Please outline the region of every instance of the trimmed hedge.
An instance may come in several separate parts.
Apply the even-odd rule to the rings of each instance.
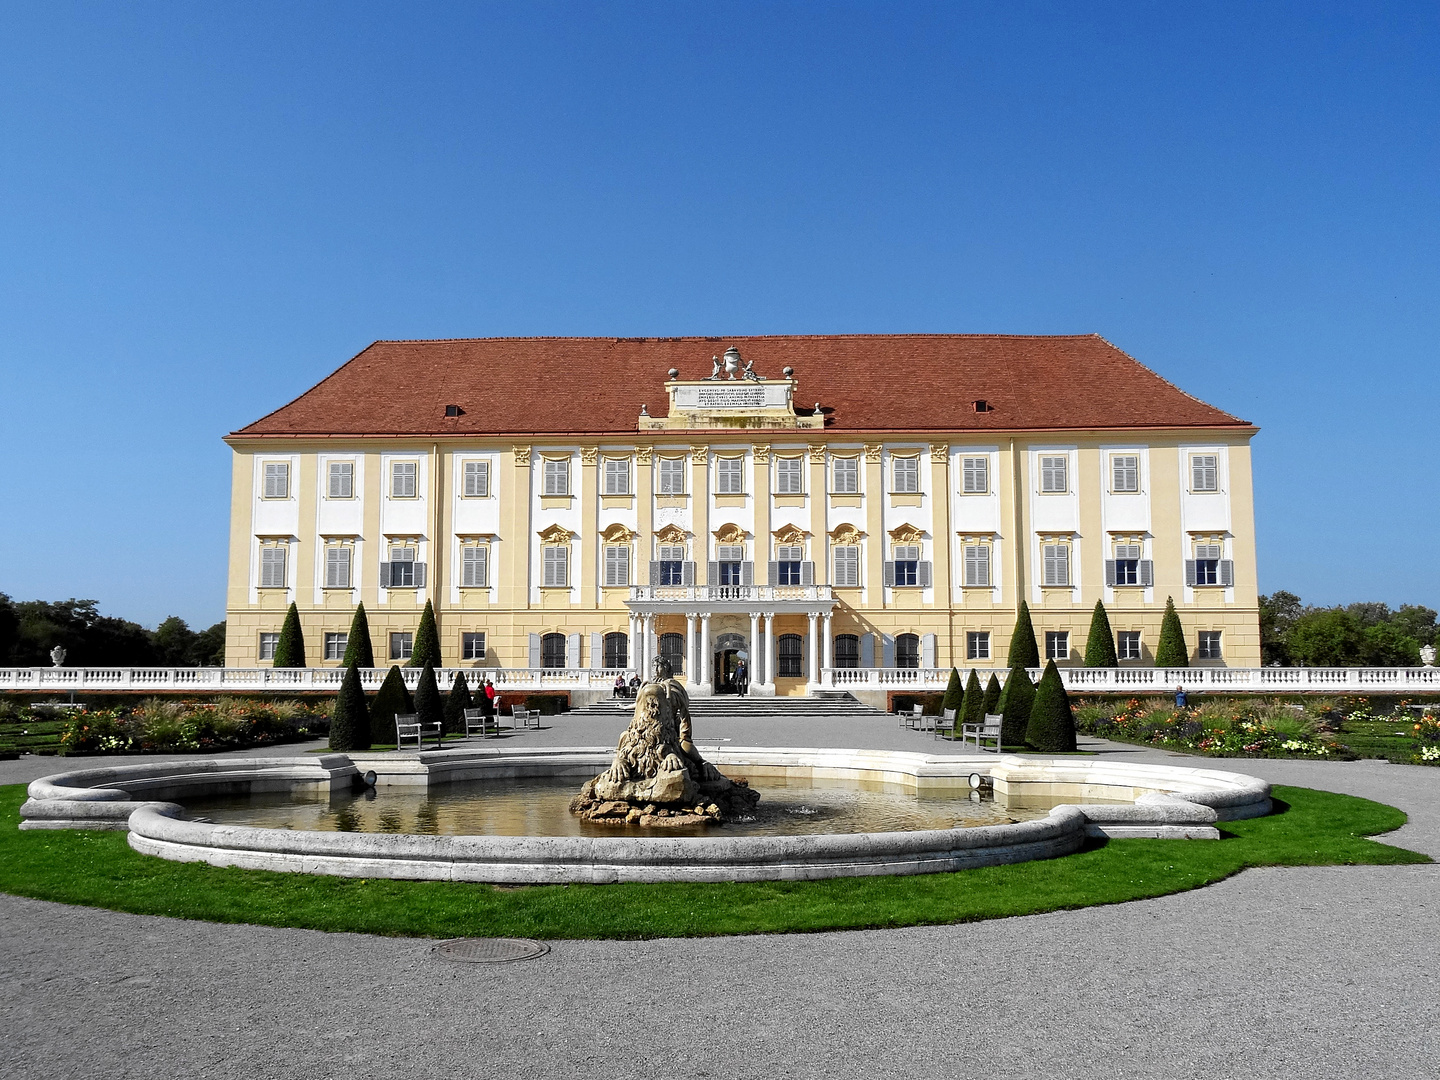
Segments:
[[[1043,752],[1071,752],[1077,748],[1075,723],[1067,693],[1053,660],[1048,662],[1035,694],[1026,731],[1025,742],[1033,749]]]
[[[964,691],[961,679],[958,673],[958,669],[952,667],[952,671],[941,703],[942,715],[944,710],[955,710],[955,717],[960,717],[964,699]]]
[[[1118,656],[1116,650],[1114,637],[1103,602],[1097,600],[1091,622],[1085,652],[1085,666],[1095,668],[1112,668],[1118,666]]]
[[[1189,666],[1189,658],[1183,628],[1173,603],[1173,598],[1168,596],[1160,634],[1155,655],[1155,668],[1180,668]]]
[[[441,666],[441,659],[438,635],[432,603],[427,599],[413,642],[412,654],[406,665],[412,667]]]
[[[445,718],[444,703],[440,694],[434,668],[431,664],[426,664],[420,676],[414,696],[414,710],[423,730],[430,725],[439,725],[442,731]]]
[[[330,726],[329,749],[336,751],[361,751],[370,749],[371,741],[369,712],[357,665],[353,662],[348,665],[337,699]]]
[[[984,700],[984,714],[993,715],[999,713],[999,703],[1002,691],[998,678],[992,671],[985,689]]]
[[[342,662],[348,666],[353,664],[361,668],[374,668],[375,664],[368,624],[368,619],[362,602],[357,605],[348,633],[346,650]]]
[[[957,723],[978,725],[983,723],[984,709],[984,692],[979,681],[977,671],[972,668],[966,683],[962,713],[957,714]]]
[[[1040,661],[1037,641],[1027,603],[1021,599],[1016,622],[1009,645],[1007,661],[1012,667],[1019,666],[1029,668],[1040,667]]]
[[[463,672],[457,672],[451,691],[445,696],[444,713],[444,731],[448,734],[465,734],[464,710],[474,707],[467,681]]]
[[[380,688],[370,702],[369,713],[371,720],[372,743],[391,744],[395,742],[395,715],[415,712],[410,694],[398,666],[392,665]]]
[[[305,646],[302,629],[296,605],[293,601],[287,611],[278,640],[272,663],[273,668],[306,668]]]
[[[1002,717],[1002,746],[1016,746],[1024,744],[1036,690],[1024,666],[1016,665],[1011,668],[1004,687],[999,705]]]

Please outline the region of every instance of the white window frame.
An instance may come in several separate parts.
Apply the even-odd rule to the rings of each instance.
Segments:
[[[1143,652],[1142,636],[1140,631],[1122,630],[1116,634],[1117,656],[1119,660],[1138,660],[1142,658]]]
[[[484,660],[486,653],[486,632],[461,632],[461,660]]]
[[[1044,540],[1041,545],[1041,556],[1043,572],[1042,581],[1044,587],[1071,587],[1072,581],[1071,554],[1071,545],[1068,541],[1056,540]]]
[[[324,659],[328,661],[342,661],[348,646],[348,632],[325,632],[323,640],[323,651]]]
[[[257,658],[262,661],[273,661],[275,653],[278,647],[280,632],[260,632],[257,653]]]
[[[627,544],[610,544],[604,546],[603,552],[604,574],[604,586],[609,587],[625,587],[631,585],[631,547]]]
[[[261,545],[259,559],[259,589],[288,589],[288,544],[267,543]]]
[[[569,588],[569,565],[570,545],[548,545],[542,548],[542,588]]]
[[[962,494],[989,494],[989,466],[990,460],[988,454],[978,456],[963,456],[961,460],[962,486]]]
[[[326,544],[324,548],[325,555],[324,578],[324,589],[352,589],[353,573],[353,548],[347,544]]]
[[[991,633],[987,631],[966,631],[966,660],[991,660]]]
[[[628,458],[606,457],[604,461],[604,495],[626,496],[631,494],[630,471],[630,462]]]
[[[1218,493],[1220,489],[1220,456],[1216,453],[1191,453],[1190,458],[1190,492],[1195,493]]]
[[[393,660],[409,660],[413,655],[414,633],[410,631],[391,631],[388,636],[387,642],[388,650],[388,659]]]
[[[1045,638],[1046,660],[1067,660],[1071,658],[1069,642],[1070,631],[1045,631]]]
[[[847,495],[860,495],[860,461],[858,455],[833,457],[831,461],[831,474],[832,494]]]
[[[715,495],[744,495],[744,470],[745,458],[738,456],[719,456],[715,463]]]
[[[329,461],[327,468],[327,498],[333,500],[354,499],[354,461]]]
[[[892,494],[921,494],[920,479],[920,459],[918,455],[892,455]]]
[[[1117,453],[1110,456],[1111,472],[1111,493],[1139,493],[1141,489],[1140,484],[1140,458],[1138,454],[1128,453]]]
[[[860,546],[855,544],[847,544],[834,546],[835,577],[834,584],[841,587],[858,587],[860,583]]]
[[[390,465],[390,498],[395,499],[413,499],[418,497],[418,460],[391,460]]]
[[[1040,494],[1069,494],[1069,456],[1065,454],[1047,454],[1039,456],[1040,468]]]
[[[290,496],[290,462],[262,462],[262,498],[269,500],[287,500]]]
[[[542,493],[546,496],[568,496],[570,492],[570,458],[543,458],[543,484]]]
[[[804,459],[800,457],[776,457],[775,474],[776,482],[775,495],[801,495],[805,494],[804,483]]]
[[[386,589],[397,589],[416,588],[414,566],[419,560],[418,546],[410,543],[393,543],[388,546],[388,563],[390,568],[388,578],[383,584]],[[396,584],[396,566],[409,565],[410,582]]]
[[[991,543],[985,541],[976,540],[964,542],[962,555],[964,574],[964,588],[981,588],[992,587],[992,558]]]
[[[682,495],[686,493],[685,472],[686,461],[685,457],[663,456],[659,458],[657,473],[657,495]]]
[[[1196,658],[1200,660],[1223,660],[1223,631],[1215,630],[1198,630]]]
[[[490,496],[491,462],[487,459],[474,459],[463,462],[463,498],[486,498]]]
[[[489,588],[489,560],[490,550],[488,544],[470,543],[461,546],[461,588]]]

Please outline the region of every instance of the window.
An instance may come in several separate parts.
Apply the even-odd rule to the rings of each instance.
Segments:
[[[789,457],[776,459],[776,486],[775,493],[779,495],[794,495],[803,494],[803,459],[796,457]]]
[[[467,588],[485,588],[489,587],[488,576],[488,559],[489,549],[488,545],[466,545],[461,548],[462,571],[461,586]]]
[[[569,546],[548,546],[543,549],[543,587],[568,587],[568,558],[570,551]]]
[[[716,459],[716,485],[715,490],[717,494],[743,494],[744,490],[743,476],[744,472],[744,459],[737,457],[726,457]]]
[[[354,467],[352,462],[330,462],[328,466],[328,484],[327,489],[328,497],[332,499],[349,499],[353,497],[353,479]]]
[[[391,497],[396,498],[414,498],[416,494],[417,463],[412,461],[406,462],[398,462],[391,463]]]
[[[1193,455],[1191,459],[1191,471],[1192,475],[1191,490],[1195,492],[1215,492],[1219,491],[1218,462],[1218,455],[1210,454]]]
[[[834,548],[835,571],[833,583],[837,586],[857,587],[859,585],[860,551],[858,545],[841,545]]]
[[[286,566],[288,549],[285,545],[267,545],[260,549],[260,588],[285,588],[287,584]]]
[[[896,668],[918,668],[920,664],[920,639],[917,634],[909,633],[897,635],[895,642]]]
[[[894,576],[893,583],[896,587],[915,586],[919,584],[919,576],[918,572],[920,553],[920,547],[916,545],[901,545],[894,548]]]
[[[1141,660],[1141,633],[1137,631],[1118,631],[1117,636],[1117,655],[1119,660]]]
[[[630,495],[630,464],[628,459],[620,459],[606,459],[604,463],[604,495]]]
[[[966,635],[966,655],[968,660],[987,660],[991,659],[990,644],[990,632],[984,632],[968,631]]]
[[[1046,631],[1046,658],[1050,660],[1063,660],[1069,658],[1068,631]]]
[[[1047,543],[1042,545],[1043,581],[1044,586],[1070,586],[1070,546],[1065,543]]]
[[[860,668],[860,640],[857,635],[847,634],[836,635],[834,642],[834,667],[839,668]]]
[[[968,543],[963,546],[964,582],[965,587],[989,587],[991,583],[991,545],[983,543]]]
[[[603,640],[604,662],[604,668],[616,669],[628,667],[628,637],[625,633],[613,632],[605,635]]]
[[[724,586],[738,586],[742,584],[744,547],[739,545],[721,545],[716,549],[718,580],[710,583]]]
[[[404,545],[395,545],[390,548],[389,572],[386,587],[395,589],[418,587],[416,568],[416,548]]]
[[[462,636],[462,647],[461,654],[463,660],[484,660],[486,651],[486,634],[482,632],[464,632]]]
[[[486,460],[477,460],[464,462],[464,497],[488,497],[490,493],[490,462]]]
[[[1195,556],[1190,584],[1198,586],[1211,586],[1221,584],[1220,565],[1223,545],[1204,543],[1195,545],[1194,550]]]
[[[1142,546],[1138,544],[1116,544],[1114,549],[1115,555],[1114,586],[1136,586],[1141,584],[1140,575],[1140,566]]]
[[[343,659],[348,645],[348,634],[326,632],[324,636],[324,659],[338,661]]]
[[[894,457],[893,462],[893,480],[892,493],[919,493],[920,489],[919,472],[919,457]]]
[[[677,675],[683,675],[684,669],[685,636],[679,633],[671,632],[660,635],[659,641],[659,653],[669,664],[673,672]]]
[[[781,634],[777,640],[777,677],[786,677],[795,678],[804,676],[803,637],[793,634]]]
[[[837,494],[859,494],[859,459],[855,457],[834,458],[831,465],[832,479],[832,491]]]
[[[563,633],[550,633],[541,636],[541,660],[543,668],[562,668],[566,667],[567,640]]]
[[[1118,493],[1139,492],[1139,459],[1137,455],[1114,455],[1111,459],[1111,490]]]
[[[1197,658],[1201,660],[1223,660],[1221,641],[1222,637],[1222,631],[1200,631],[1198,635],[1198,641]]]
[[[657,547],[657,559],[659,563],[659,584],[663,586],[679,586],[683,584],[683,569],[685,549],[682,545],[666,545]]]
[[[1042,456],[1040,460],[1041,470],[1041,493],[1068,493],[1068,458],[1064,456]]]
[[[777,585],[797,586],[802,584],[802,575],[801,566],[803,559],[803,546],[778,546],[776,549]]]
[[[264,661],[273,661],[280,637],[279,633],[268,633],[262,632],[259,636],[259,648],[258,659]]]
[[[389,659],[394,660],[407,660],[411,658],[413,651],[413,632],[390,632],[389,637]]]
[[[271,499],[285,499],[289,497],[289,464],[282,462],[272,462],[264,464],[264,477],[263,486],[264,498]]]
[[[683,494],[685,490],[685,458],[663,457],[659,459],[658,494]]]
[[[989,458],[985,456],[968,456],[962,458],[962,491],[967,494],[983,494],[988,493],[988,472]]]
[[[544,460],[543,478],[543,494],[549,496],[563,496],[569,494],[569,473],[570,459],[548,459]]]
[[[630,558],[631,550],[628,545],[609,545],[604,548],[604,585],[608,587],[626,586],[630,584]]]
[[[351,587],[352,548],[346,545],[327,545],[325,549],[325,578],[324,587],[330,589],[347,589]]]

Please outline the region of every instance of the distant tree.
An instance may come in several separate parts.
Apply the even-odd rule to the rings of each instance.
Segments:
[[[1393,623],[1384,622],[1369,626],[1363,630],[1362,661],[1365,666],[1418,666],[1420,662],[1420,643]]]
[[[1017,665],[1029,668],[1039,667],[1040,663],[1037,640],[1026,602],[1022,599],[1019,604],[1016,622],[1009,645],[1008,662],[1013,667]]]
[[[329,740],[329,749],[336,751],[361,751],[370,749],[372,743],[368,708],[357,666],[353,662],[347,666],[331,720]]]
[[[439,692],[434,666],[427,663],[421,673],[414,696],[414,708],[418,722],[424,726],[440,725],[443,732],[445,716],[444,703]]]
[[[303,668],[307,666],[306,661],[304,637],[296,605],[293,601],[289,606],[281,629],[272,664],[273,668]]]
[[[57,645],[66,649],[66,666],[155,666],[157,661],[151,633],[135,622],[99,615],[96,601],[73,599],[61,602],[23,601],[12,604],[17,623],[12,653],[13,663],[19,666],[50,666],[50,651]]]
[[[438,635],[432,603],[427,599],[414,639],[412,653],[407,665],[413,667],[440,666],[441,662]]]
[[[223,667],[225,662],[226,634],[227,627],[225,619],[196,634],[190,654],[190,663],[195,666],[210,667]]]
[[[1292,660],[1288,643],[1289,635],[1296,621],[1305,610],[1300,598],[1294,594],[1283,590],[1259,597],[1259,624],[1261,640],[1262,663],[1266,665],[1279,664],[1288,666]]]
[[[444,732],[454,734],[464,734],[466,729],[463,711],[473,707],[472,700],[465,674],[458,671],[451,689],[445,696],[444,712],[445,720]]]
[[[6,594],[0,592],[0,666],[9,666],[14,663],[14,655],[19,636],[19,619],[11,598]]]
[[[984,691],[980,683],[976,670],[972,668],[966,681],[962,711],[957,716],[957,722],[967,724],[982,724],[984,714]]]
[[[941,704],[942,714],[947,710],[954,710],[953,716],[957,718],[961,715],[964,695],[963,685],[957,669],[953,668]]]
[[[1437,629],[1437,612],[1427,607],[1415,605],[1402,605],[1391,617],[1390,624],[1422,645],[1434,643]]]
[[[1155,654],[1155,668],[1180,668],[1189,666],[1189,656],[1183,629],[1171,597],[1167,597],[1160,635]]]
[[[1036,688],[1023,665],[1014,665],[1009,671],[999,706],[1002,717],[1002,732],[1001,741],[1003,746],[1016,746],[1024,744]]]
[[[1393,616],[1388,604],[1381,602],[1356,602],[1346,606],[1344,610],[1355,619],[1362,630],[1369,627],[1389,622]]]
[[[362,602],[357,604],[347,636],[347,645],[343,661],[346,665],[353,664],[361,668],[375,668],[374,657],[367,616]]]
[[[392,665],[369,706],[372,742],[388,744],[395,740],[395,714],[411,714],[414,710],[411,698],[399,666]]]
[[[993,716],[999,712],[999,705],[1002,689],[996,674],[992,672],[985,687],[983,713]]]
[[[1084,662],[1087,667],[1110,668],[1119,666],[1113,633],[1103,603],[1097,600],[1090,625],[1085,652]]]
[[[1310,609],[1298,619],[1288,635],[1289,650],[1294,660],[1301,665],[1314,667],[1337,666],[1354,666],[1361,663],[1365,652],[1365,633],[1356,617],[1343,609]]]
[[[1075,723],[1068,696],[1053,660],[1048,662],[1034,697],[1028,722],[1025,741],[1033,749],[1044,752],[1073,752],[1077,747]]]
[[[177,616],[171,616],[160,623],[151,637],[157,660],[161,666],[170,667],[190,666],[193,662],[193,654],[198,635],[190,629],[184,620]]]

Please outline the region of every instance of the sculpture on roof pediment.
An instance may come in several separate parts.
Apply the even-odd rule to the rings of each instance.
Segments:
[[[743,361],[737,347],[731,346],[720,356],[712,357],[712,372],[707,381],[737,380],[737,375],[741,380],[756,381],[765,381],[763,377],[753,371],[753,360]]]

